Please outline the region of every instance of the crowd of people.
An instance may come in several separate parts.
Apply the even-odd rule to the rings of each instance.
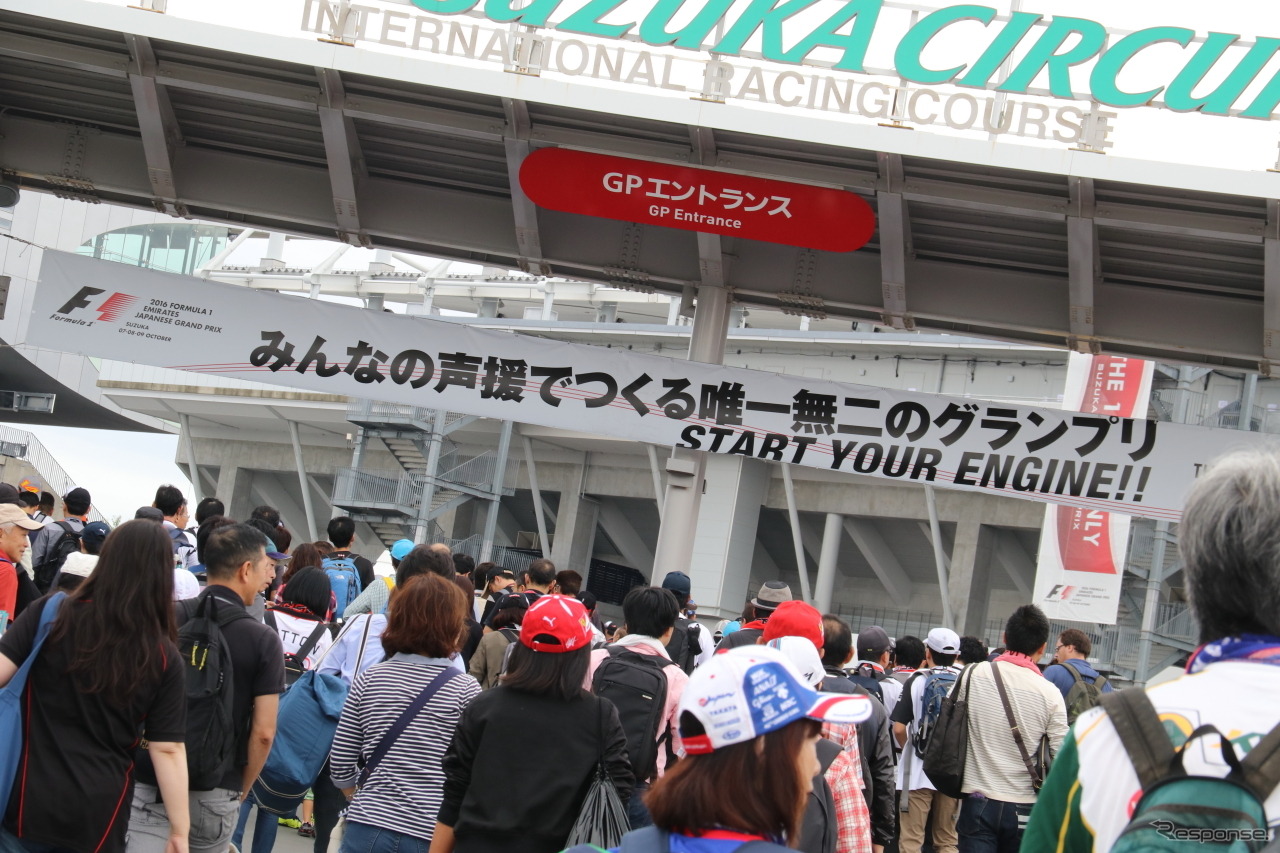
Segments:
[[[295,543],[276,510],[263,505],[238,522],[215,497],[202,500],[190,519],[183,493],[169,485],[116,529],[90,518],[90,492],[72,488],[61,500],[0,484],[0,714],[11,743],[1,743],[0,790],[9,792],[0,833],[0,853],[221,853],[242,848],[252,820],[252,853],[271,853],[283,825],[312,840],[314,853],[546,853],[595,851],[600,838],[628,853],[721,853],[797,849],[808,853],[1064,851],[1163,848],[1160,826],[1183,827],[1201,812],[1241,814],[1232,838],[1257,851],[1280,816],[1280,532],[1280,454],[1230,456],[1203,473],[1187,503],[1181,539],[1188,593],[1204,639],[1184,677],[1155,687],[1120,690],[1090,664],[1091,638],[1079,629],[1052,634],[1045,613],[1029,603],[1009,614],[998,649],[939,625],[919,636],[892,637],[879,625],[853,626],[798,599],[783,581],[763,582],[738,618],[713,626],[697,621],[689,574],[659,571],[660,584],[630,589],[618,625],[602,619],[581,575],[540,558],[518,571],[405,539],[391,544],[388,576],[354,550],[355,522],[342,515],[329,522],[324,541]],[[1187,774],[1201,781],[1198,793],[1178,793]],[[939,772],[948,749],[960,773]],[[265,780],[302,778],[296,791]],[[607,837],[614,822],[628,834]]]

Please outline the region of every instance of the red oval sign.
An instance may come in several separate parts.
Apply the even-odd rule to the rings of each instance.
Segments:
[[[551,210],[729,236],[833,252],[854,251],[869,242],[875,231],[875,213],[863,199],[851,192],[686,166],[680,166],[557,148],[543,148],[529,154],[519,170],[520,186],[535,204]]]

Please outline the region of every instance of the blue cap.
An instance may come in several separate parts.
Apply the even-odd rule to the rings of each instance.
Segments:
[[[98,521],[86,523],[81,533],[81,539],[92,544],[101,544],[110,533],[111,529],[109,525],[104,522]]]
[[[400,560],[409,554],[415,546],[414,541],[407,539],[400,539],[393,543],[390,549],[390,554],[393,559]]]

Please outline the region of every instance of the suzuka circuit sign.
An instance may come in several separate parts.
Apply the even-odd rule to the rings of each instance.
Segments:
[[[849,252],[864,246],[875,233],[875,214],[865,200],[850,192],[703,169],[547,147],[530,153],[518,173],[521,187],[535,204],[549,209],[597,217],[711,233],[834,252]]]
[[[836,471],[1176,521],[1198,471],[1226,450],[1266,444],[1258,434],[1161,423],[1098,412],[1069,412],[871,387],[708,364],[489,330],[444,320],[410,317],[276,294],[46,250],[28,328],[28,341],[56,341],[63,351],[317,391],[535,424],[630,440]]]
[[[479,14],[490,21],[607,39],[630,39],[650,46],[705,51],[726,58],[754,55],[772,62],[800,65],[820,54],[832,57],[834,70],[895,75],[908,83],[951,85],[1025,95],[1044,74],[1052,98],[1091,100],[1112,107],[1144,106],[1160,99],[1170,110],[1269,119],[1280,102],[1280,76],[1270,61],[1280,48],[1280,38],[1255,37],[1245,46],[1240,34],[1212,32],[1202,37],[1189,28],[1161,24],[1125,34],[1088,19],[1058,15],[1050,19],[1032,10],[1006,14],[991,6],[976,4],[953,5],[927,12],[904,28],[881,27],[887,11],[884,0],[852,0],[827,6],[816,0],[753,0],[745,5],[727,0],[412,0],[412,5],[435,15]],[[869,69],[866,57],[874,39],[892,47],[892,69]],[[421,29],[404,12],[393,28],[400,42],[417,50]],[[968,44],[963,61],[939,62],[936,40]],[[1171,45],[1181,48],[1178,61],[1148,66],[1145,55]],[[1246,92],[1264,72],[1270,75],[1264,86],[1246,98]],[[1259,9],[1274,7],[1270,2],[1258,2]]]

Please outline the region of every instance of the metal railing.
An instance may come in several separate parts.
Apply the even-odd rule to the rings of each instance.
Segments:
[[[1158,634],[1174,639],[1194,642],[1199,635],[1199,627],[1188,605],[1181,602],[1161,603],[1158,607],[1154,631]]]
[[[370,421],[394,423],[409,422],[422,422],[431,423],[435,416],[435,409],[378,401],[365,398],[351,398],[347,407],[347,420],[354,422]]]
[[[440,481],[468,486],[486,491],[490,489],[498,469],[498,454],[494,451],[487,451],[437,476]],[[508,488],[518,475],[520,462],[518,458],[508,456],[502,478],[503,488]]]
[[[13,458],[19,458],[29,463],[40,476],[44,488],[58,496],[64,495],[77,485],[37,438],[29,432],[0,425],[0,442],[23,446],[23,453]],[[105,521],[105,519],[95,507],[91,507],[89,514],[90,520]]]
[[[899,611],[880,608],[860,607],[858,608],[840,609],[837,613],[843,620],[849,623],[855,633],[874,625],[882,627],[890,637],[915,636],[924,639],[930,630],[943,624],[942,615],[921,611]]]
[[[372,471],[350,468],[336,470],[333,497],[334,504],[340,506],[366,506],[371,505],[392,506],[407,512],[418,505],[421,494],[421,479],[400,471]]]

